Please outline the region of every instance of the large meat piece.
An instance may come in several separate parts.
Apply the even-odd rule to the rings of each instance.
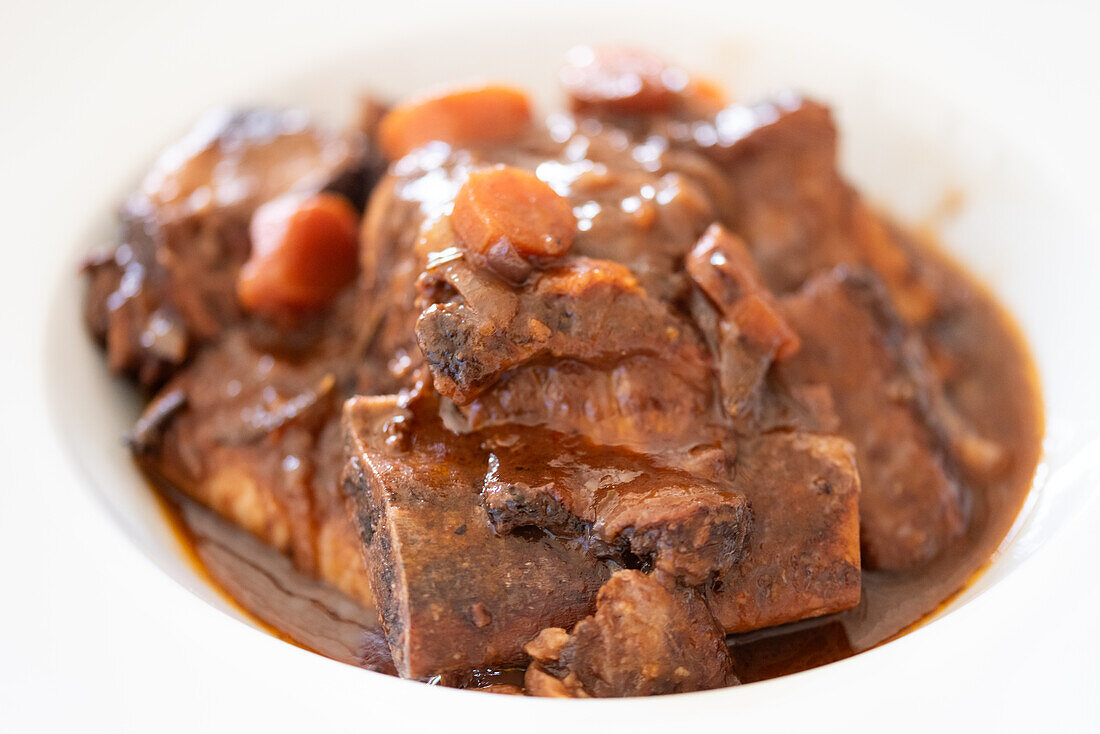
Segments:
[[[505,533],[531,524],[565,537],[583,537],[588,545],[622,561],[627,553],[652,563],[653,567],[688,585],[699,585],[721,575],[742,558],[750,527],[751,512],[744,496],[727,487],[680,471],[655,466],[651,458],[619,449],[594,446],[586,441],[554,434],[531,431],[507,434],[490,443],[489,471],[482,489],[488,514],[498,532]]]
[[[753,508],[753,526],[744,558],[707,591],[709,603],[720,624],[729,633],[742,632],[848,609],[859,602],[861,585],[859,531],[860,477],[851,443],[838,437],[777,431],[740,444],[735,488],[748,498]]]
[[[727,204],[721,208],[721,220],[747,242],[769,287],[780,294],[796,290],[812,275],[842,263],[867,265],[881,275],[901,315],[909,323],[926,323],[942,308],[927,263],[910,240],[870,209],[842,177],[837,168],[837,130],[828,107],[788,91],[754,104],[734,104],[717,111],[684,117],[675,115],[650,118],[635,134],[641,138],[655,134],[667,137],[673,150],[685,149],[704,155],[721,170],[728,193]]]
[[[210,114],[179,142],[164,152],[122,209],[120,241],[116,247],[88,260],[89,289],[85,301],[85,317],[92,333],[106,344],[110,368],[134,376],[147,387],[160,384],[190,357],[197,345],[210,341],[241,318],[236,298],[237,273],[250,252],[248,227],[252,212],[262,203],[288,191],[313,192],[326,188],[357,198],[356,206],[362,206],[368,186],[378,174],[378,162],[359,133],[342,135],[314,127],[302,111],[255,109]]]
[[[180,370],[149,405],[131,433],[130,445],[138,461],[148,473],[208,506],[287,555],[300,570],[317,575],[368,605],[372,604],[356,531],[348,516],[338,480],[343,463],[343,441],[339,418],[342,400],[356,389],[350,334],[331,326],[320,340],[296,358],[260,347],[241,329],[233,329]],[[349,313],[342,314],[350,326]]]
[[[432,371],[437,391],[463,405],[498,379],[506,371],[536,359],[569,359],[592,363],[606,363],[634,355],[648,355],[666,358],[668,368],[702,381],[706,374],[705,355],[693,332],[663,302],[649,297],[629,270],[618,263],[578,257],[542,272],[517,293],[502,293],[483,307],[452,277],[457,297],[448,302],[429,305],[417,322],[417,339]]]
[[[606,366],[591,365],[571,360],[524,366],[503,375],[497,383],[460,410],[467,427],[475,429],[507,425],[541,426],[560,433],[583,435],[596,444],[619,446],[635,451],[659,454],[663,463],[681,465],[692,463],[694,454],[702,447],[713,444],[723,432],[715,406],[710,380],[692,380],[670,370],[665,360],[645,355],[635,355]]]
[[[438,390],[455,400],[470,429],[507,424],[539,426],[563,433],[581,433],[597,443],[625,446],[640,451],[681,450],[714,440],[717,431],[711,410],[713,395],[707,351],[692,326],[666,303],[648,294],[629,270],[615,262],[576,256],[543,272],[518,289],[459,260],[431,270],[431,293],[443,293],[447,300],[430,305],[418,319],[417,335]]]
[[[347,402],[344,416],[349,459],[345,472],[345,486],[354,502],[372,587],[396,667],[404,677],[422,678],[447,672],[524,663],[523,645],[545,627],[569,626],[591,611],[596,592],[608,577],[609,570],[580,547],[541,533],[495,535],[479,493],[488,462],[475,437],[460,437],[445,431],[424,405],[413,411],[402,406],[399,398],[361,397]]]
[[[754,105],[734,104],[702,119],[654,119],[644,133],[667,136],[671,146],[701,153],[721,169],[730,192],[729,205],[723,208],[722,221],[746,240],[763,273],[765,282],[779,294],[797,288],[810,274],[840,262],[851,261],[855,255],[849,232],[849,217],[855,194],[839,175],[836,166],[837,132],[828,108],[794,94],[784,93]]]
[[[937,395],[920,345],[908,333],[895,312],[880,281],[872,273],[840,267],[812,280],[801,291],[782,300],[781,310],[802,337],[803,347],[798,356],[779,366],[779,374],[789,383],[822,383],[830,386],[840,423],[839,432],[855,443],[862,482],[860,516],[864,566],[897,570],[919,566],[937,555],[951,540],[966,530],[967,502],[945,450],[945,437],[934,406],[943,398]]]
[[[643,696],[696,691],[737,684],[724,636],[699,593],[693,590],[675,587],[638,571],[624,570],[616,572],[600,590],[595,614],[579,621],[570,633],[561,628],[546,628],[525,647],[533,660],[525,675],[526,690],[531,695],[573,698]]]

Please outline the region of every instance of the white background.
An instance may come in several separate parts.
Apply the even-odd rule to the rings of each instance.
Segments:
[[[193,597],[136,552],[64,460],[42,406],[42,328],[50,286],[71,261],[73,223],[90,220],[127,175],[202,109],[238,98],[259,80],[293,76],[375,36],[406,34],[448,12],[468,18],[494,12],[492,3],[385,3],[310,1],[290,3],[176,2],[3,2],[0,11],[0,443],[0,731],[252,731],[399,730],[580,728],[587,710],[439,690],[428,696],[408,683],[334,671],[335,664],[253,632]],[[910,729],[1100,731],[1099,541],[1100,505],[1092,500],[1073,524],[992,591],[939,623],[941,644],[922,649],[920,634],[844,664],[849,690],[826,697],[809,688],[792,699],[785,687],[763,684],[742,698],[687,697],[679,703],[624,702],[597,715],[650,723],[716,720],[731,728],[763,730],[812,721],[819,730]],[[832,2],[691,3],[667,3],[709,26],[791,28],[885,60],[953,96],[967,95],[1065,179],[1094,228],[1098,221],[1100,145],[1100,14],[1097,3]],[[547,10],[514,2],[495,6],[522,21]],[[1098,314],[1066,314],[1086,326],[1082,339],[1096,340]],[[599,6],[620,9],[627,39],[640,2]],[[887,677],[870,680],[860,674],[882,670],[882,660],[898,660]],[[425,49],[425,62],[447,66]],[[1081,397],[1100,406],[1095,390]],[[685,23],[669,10],[669,23]]]

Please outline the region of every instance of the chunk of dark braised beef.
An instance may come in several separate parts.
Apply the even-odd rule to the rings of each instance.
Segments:
[[[538,426],[561,433],[585,436],[596,444],[624,447],[634,451],[660,454],[666,462],[687,468],[696,462],[696,447],[712,444],[726,433],[715,408],[710,380],[678,374],[661,358],[637,354],[605,366],[593,366],[574,360],[561,360],[550,363],[524,365],[505,373],[495,384],[458,410],[466,429],[478,429],[506,425]]]
[[[214,113],[201,120],[192,132],[164,153],[122,209],[119,242],[111,253],[92,259],[85,266],[89,287],[85,297],[85,319],[91,331],[106,347],[111,370],[131,375],[146,387],[161,384],[202,345],[242,318],[236,295],[237,272],[250,253],[248,227],[251,214],[258,205],[288,191],[313,192],[332,186],[361,199],[360,195],[339,182],[346,176],[361,176],[363,185],[379,173],[377,163],[365,162],[366,144],[358,135],[340,135],[312,127],[303,112],[260,109]],[[365,166],[371,173],[352,173]]]
[[[564,537],[580,537],[599,554],[624,562],[631,557],[650,562],[654,568],[688,585],[699,585],[725,573],[743,557],[751,522],[751,510],[744,496],[729,487],[656,464],[652,458],[620,449],[595,446],[586,441],[557,434],[527,431],[523,433],[505,432],[486,443],[491,452],[483,493],[488,516],[499,533],[506,533],[522,526],[537,526]]]
[[[344,458],[339,408],[345,396],[355,389],[354,370],[356,362],[351,335],[331,323],[309,349],[290,358],[264,350],[239,326],[205,347],[168,382],[146,408],[128,436],[131,450],[144,471],[214,510],[288,556],[299,570],[318,576],[369,606],[371,599],[359,545],[338,481]],[[334,317],[344,324],[353,324],[348,310]]]
[[[529,695],[573,698],[643,696],[704,690],[737,684],[724,635],[697,591],[674,586],[633,569],[617,571],[599,591],[596,613],[578,622],[571,633],[561,628],[546,628],[525,647],[532,660],[525,677],[526,689]]]
[[[847,609],[859,603],[861,586],[858,506],[860,480],[851,443],[838,437],[781,431],[740,443],[734,488],[753,504],[753,523],[748,547],[743,558],[705,592],[711,609],[727,633],[743,632]]]
[[[429,270],[430,282],[422,277],[425,293],[443,295],[447,302],[428,308],[421,317],[419,334],[429,362],[434,362],[435,386],[446,393],[453,381],[444,373],[462,371],[465,383],[487,382],[475,395],[451,393],[459,404],[457,414],[465,430],[504,425],[540,426],[552,431],[581,434],[598,444],[622,446],[641,452],[678,452],[686,457],[693,447],[714,442],[723,431],[714,407],[711,373],[704,345],[689,322],[661,300],[651,297],[620,264],[577,257],[516,289],[459,259]],[[468,379],[476,371],[479,380]]]
[[[669,369],[704,380],[707,371],[706,356],[693,331],[662,302],[648,296],[628,269],[614,262],[575,257],[540,273],[517,293],[488,299],[466,287],[468,281],[451,280],[461,298],[427,307],[417,322],[417,339],[432,371],[436,390],[459,404],[466,404],[511,369],[540,358],[572,359],[602,365],[637,354],[667,358]]]
[[[870,266],[883,278],[900,313],[909,324],[926,323],[941,310],[941,294],[930,284],[927,260],[918,256],[918,249],[905,235],[872,210],[842,178],[837,168],[837,130],[828,107],[787,91],[755,105],[732,104],[714,114],[687,119],[668,118],[651,120],[644,133],[668,136],[673,149],[684,148],[704,155],[722,169],[732,193],[724,220],[745,239],[769,287],[780,294],[795,290],[814,274],[843,263]]]
[[[475,437],[457,436],[444,430],[427,406],[403,407],[397,397],[359,397],[348,401],[344,413],[348,458],[344,484],[354,503],[372,586],[397,669],[403,677],[423,678],[446,672],[519,665],[526,659],[522,646],[544,627],[570,625],[590,612],[598,589],[608,577],[609,569],[578,546],[541,533],[495,535],[479,494],[488,462]]]
[[[108,367],[114,372],[129,375],[144,386],[160,385],[188,359],[197,344],[214,337],[225,324],[239,318],[235,292],[237,271],[248,255],[247,221],[217,213],[170,224],[161,224],[147,199],[136,197],[127,202],[121,213],[119,243],[111,253],[84,264],[88,284],[84,305],[85,320],[94,337],[106,347]]]
[[[835,145],[837,134],[828,107],[792,92],[782,92],[752,105],[734,104],[718,111],[710,121],[698,122],[689,129],[673,125],[668,132],[673,143],[686,143],[697,147],[713,159],[725,165],[760,152],[770,152],[794,145],[800,146],[827,147]]]
[[[651,120],[644,134],[666,137],[673,150],[684,149],[705,156],[720,169],[731,194],[721,220],[738,233],[749,247],[768,287],[780,294],[796,289],[812,274],[841,262],[860,262],[860,254],[851,237],[851,210],[857,197],[837,172],[837,130],[827,107],[792,93],[782,93],[755,105],[734,104],[704,118]]]
[[[506,145],[490,144],[446,150],[430,146],[406,156],[377,187],[364,223],[361,250],[362,322],[377,328],[376,351],[392,357],[395,375],[380,374],[380,392],[395,392],[408,386],[407,376],[414,373],[424,360],[414,334],[416,319],[428,305],[451,302],[455,295],[444,262],[463,253],[448,216],[453,200],[470,173],[499,163],[531,171],[568,199],[580,224],[569,253],[625,264],[651,298],[673,300],[687,291],[687,279],[682,270],[683,257],[715,217],[715,202],[725,201],[723,178],[708,160],[692,151],[676,150],[666,160],[657,150],[660,170],[652,170],[657,161],[635,159],[624,146],[624,133],[609,126],[598,133],[573,129],[567,141],[533,133]],[[461,300],[474,301],[473,288],[491,293],[481,303],[497,299],[489,280],[506,287],[502,279],[464,262],[467,271],[483,273],[462,289]],[[426,299],[412,286],[427,268],[424,291],[432,291]],[[588,157],[578,162],[572,153],[583,143]],[[644,402],[640,397],[623,409],[632,412]],[[508,295],[498,300],[507,307]]]
[[[864,566],[896,570],[918,567],[933,558],[966,529],[968,510],[966,496],[957,478],[934,407],[942,398],[932,381],[922,346],[900,321],[880,280],[872,272],[842,267],[814,278],[799,292],[781,300],[781,312],[802,336],[803,347],[798,356],[776,368],[788,383],[826,384],[831,388],[841,433],[855,443],[862,479],[860,514]]]

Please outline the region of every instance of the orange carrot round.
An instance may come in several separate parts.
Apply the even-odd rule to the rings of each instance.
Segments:
[[[452,145],[508,140],[519,134],[531,121],[531,109],[528,97],[521,89],[496,84],[453,90],[442,94],[414,99],[395,107],[385,115],[379,126],[379,143],[385,155],[392,160],[399,159],[414,149],[432,141],[442,141]]]
[[[327,305],[338,292],[354,279],[357,268],[358,215],[346,199],[336,194],[323,193],[306,197],[290,194],[279,197],[260,206],[253,215],[250,227],[252,254],[240,271],[237,284],[239,301],[247,311],[274,316],[319,310]]]
[[[569,202],[558,194],[547,184],[528,171],[501,166],[472,173],[456,197],[452,217],[452,225],[463,249],[474,263],[491,268],[509,280],[522,281],[534,265],[543,265],[564,255],[572,244],[576,231],[576,220]]]

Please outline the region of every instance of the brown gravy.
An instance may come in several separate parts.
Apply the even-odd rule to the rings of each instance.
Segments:
[[[980,574],[1013,525],[1028,492],[1040,452],[1043,423],[1037,378],[1024,342],[1011,318],[998,306],[989,293],[930,245],[923,252],[945,288],[964,295],[965,306],[949,318],[935,322],[924,331],[928,342],[958,362],[960,379],[946,385],[951,398],[978,430],[1009,448],[1012,463],[998,480],[969,486],[972,497],[972,519],[968,531],[928,566],[907,574],[864,570],[861,604],[845,612],[728,637],[738,676],[743,683],[764,680],[834,662],[882,644],[921,624]],[[376,612],[356,602],[330,586],[297,572],[289,560],[207,509],[169,490],[160,493],[189,554],[213,585],[269,632],[291,643],[344,663],[394,674]],[[483,689],[499,683],[520,684],[521,671],[482,671],[462,680],[429,682]]]

